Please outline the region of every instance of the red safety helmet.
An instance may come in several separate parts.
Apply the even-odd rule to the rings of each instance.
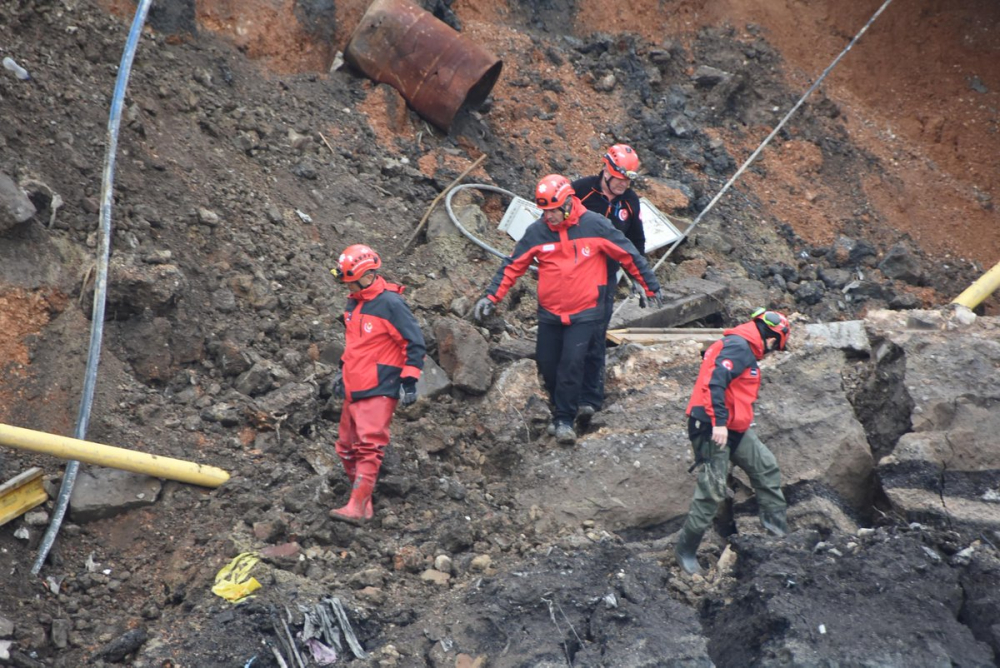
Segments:
[[[610,147],[602,159],[610,175],[617,178],[631,180],[637,178],[640,163],[636,152],[629,146],[625,144],[617,144]]]
[[[575,192],[572,187],[570,181],[564,176],[556,174],[544,176],[538,183],[536,188],[535,201],[542,210],[551,210],[561,208]]]
[[[376,270],[381,267],[381,258],[369,246],[362,244],[354,244],[344,249],[338,260],[337,265],[330,272],[343,282],[353,282],[361,278],[366,272]]]
[[[786,347],[790,330],[790,324],[786,316],[776,311],[766,310],[762,308],[758,308],[752,315],[752,319],[761,322],[764,326],[773,336],[765,333],[765,338],[776,338],[778,342],[777,349],[783,351]]]

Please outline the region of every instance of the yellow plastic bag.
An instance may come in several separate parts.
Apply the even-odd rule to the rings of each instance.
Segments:
[[[234,603],[242,600],[261,587],[260,583],[248,573],[260,560],[259,556],[251,551],[239,555],[217,573],[212,591],[213,593]]]

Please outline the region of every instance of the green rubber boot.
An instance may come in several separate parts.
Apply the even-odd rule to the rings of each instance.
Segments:
[[[788,533],[788,529],[785,509],[771,511],[761,511],[759,516],[762,526],[769,532],[778,537],[783,537]]]
[[[679,533],[677,541],[674,548],[674,553],[678,564],[687,574],[692,575],[700,572],[701,568],[697,560],[697,550],[702,538],[702,534],[695,533],[691,531],[685,526]]]

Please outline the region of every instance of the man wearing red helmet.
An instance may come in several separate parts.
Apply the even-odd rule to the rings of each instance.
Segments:
[[[536,203],[542,210],[542,217],[529,225],[513,252],[496,273],[484,296],[475,304],[474,315],[477,320],[486,318],[533,261],[538,262],[538,330],[536,344],[536,361],[554,408],[554,419],[548,431],[562,444],[573,444],[576,439],[573,423],[578,411],[584,379],[584,363],[594,338],[603,332],[606,293],[610,288],[607,279],[607,262],[609,258],[619,261],[652,300],[661,300],[660,286],[648,263],[622,233],[608,224],[606,219],[586,209],[576,196],[568,179],[560,175],[547,175],[536,186]]]
[[[368,245],[356,244],[344,249],[332,273],[349,287],[350,293],[344,314],[345,342],[341,373],[334,381],[334,394],[343,400],[336,450],[353,489],[347,505],[329,512],[332,519],[360,524],[373,517],[372,493],[390,437],[389,427],[397,402],[407,407],[417,399],[416,387],[424,362],[425,342],[417,321],[401,296],[404,288],[388,282],[376,273],[381,266],[381,259]]]
[[[636,153],[630,145],[616,144],[608,148],[603,158],[603,168],[600,174],[579,179],[571,184],[585,208],[606,217],[635,247],[641,256],[645,251],[645,237],[640,212],[640,200],[630,185],[638,172],[640,164]],[[585,424],[595,412],[601,408],[604,398],[604,372],[606,347],[605,340],[606,330],[612,316],[619,264],[610,258],[607,263],[608,284],[611,288],[606,293],[604,326],[601,336],[595,338],[586,363],[585,385],[582,393],[579,420]]]
[[[777,312],[758,308],[749,321],[724,332],[724,338],[712,344],[704,354],[699,374],[687,408],[688,429],[696,464],[703,464],[689,512],[674,549],[678,564],[689,574],[700,572],[696,551],[704,533],[711,524],[719,506],[726,497],[726,483],[730,460],[746,472],[755,490],[761,523],[769,531],[782,537],[787,532],[786,503],[781,489],[780,472],[775,457],[753,431],[754,409],[760,384],[760,369],[757,363],[769,352],[786,348],[790,328],[788,318]]]

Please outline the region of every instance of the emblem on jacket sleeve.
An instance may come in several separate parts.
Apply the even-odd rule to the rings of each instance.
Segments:
[[[591,250],[589,246],[590,245],[584,245],[581,250],[581,254],[585,257],[589,257],[591,254]]]
[[[733,367],[733,365],[732,361],[728,359],[725,359],[720,362],[722,366],[726,368],[727,370],[732,371]]]
[[[363,328],[366,333],[371,333],[373,329],[373,324],[369,321],[364,323]]]

